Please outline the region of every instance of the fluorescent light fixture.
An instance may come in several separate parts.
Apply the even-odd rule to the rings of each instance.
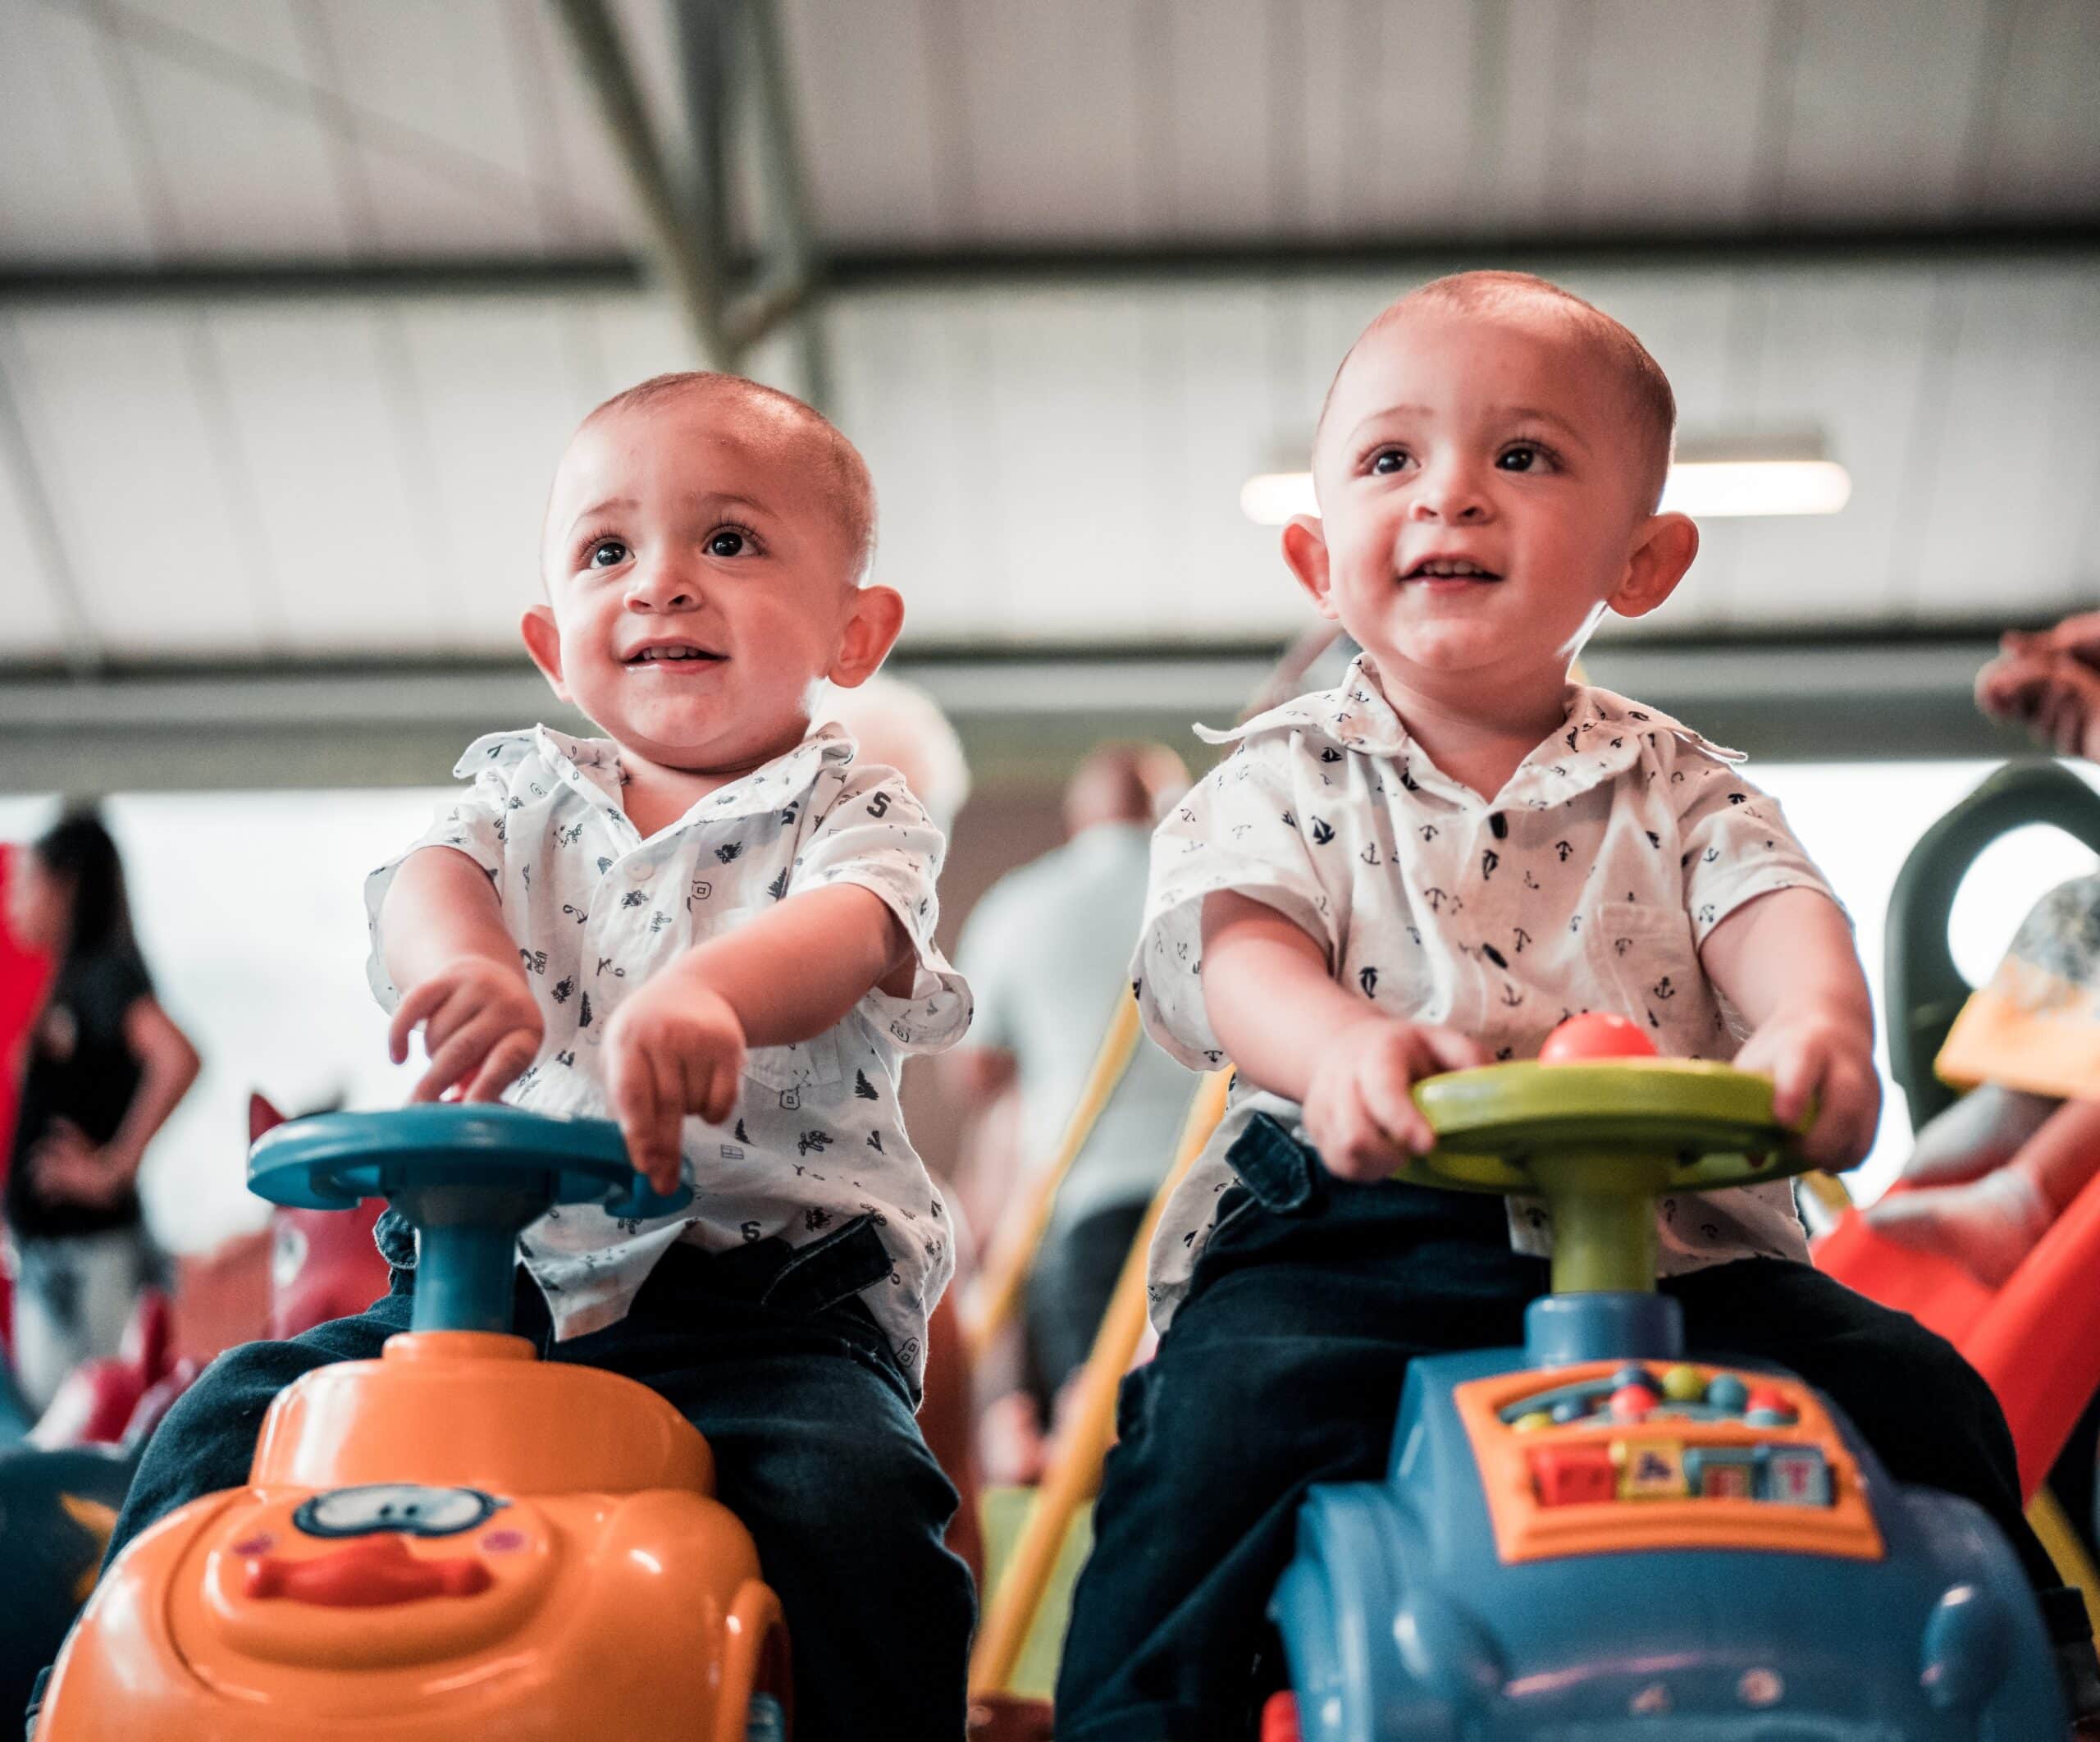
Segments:
[[[1850,476],[1842,465],[1825,459],[1682,460],[1672,466],[1662,500],[1663,509],[1705,519],[1753,516],[1792,516],[1835,514],[1846,505],[1851,492]],[[1245,518],[1259,525],[1281,525],[1297,514],[1317,512],[1309,472],[1256,474],[1242,487],[1239,501]]]
[[[1662,498],[1662,509],[1700,518],[1829,514],[1846,506],[1851,492],[1850,476],[1841,464],[1825,460],[1772,460],[1680,462],[1672,466]]]

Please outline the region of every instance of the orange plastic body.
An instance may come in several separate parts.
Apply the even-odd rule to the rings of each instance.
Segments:
[[[1848,1212],[1814,1250],[1818,1268],[1879,1303],[1908,1313],[1953,1343],[1991,1386],[2006,1415],[2017,1451],[2023,1497],[2032,1499],[2100,1383],[2100,1291],[2093,1282],[2100,1264],[2100,1178],[2088,1184],[2007,1282],[1993,1292],[1953,1261],[1897,1246],[1874,1232],[1857,1211]]]
[[[267,1415],[248,1488],[208,1497],[170,1515],[138,1538],[102,1581],[61,1657],[37,1735],[39,1742],[208,1742],[274,1740],[447,1742],[497,1735],[516,1742],[614,1735],[638,1742],[742,1742],[751,1693],[788,1694],[786,1630],[746,1531],[713,1497],[714,1467],[707,1443],[668,1403],[638,1384],[594,1368],[539,1362],[522,1338],[445,1331],[395,1337],[379,1360],[324,1366],[285,1389]],[[398,1503],[400,1493],[426,1495],[420,1521]]]

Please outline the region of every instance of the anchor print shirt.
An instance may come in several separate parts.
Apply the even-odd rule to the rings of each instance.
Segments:
[[[1199,979],[1201,903],[1212,892],[1230,889],[1275,908],[1325,945],[1335,977],[1383,1012],[1471,1035],[1497,1060],[1532,1058],[1556,1024],[1582,1011],[1609,1011],[1641,1022],[1663,1055],[1726,1060],[1745,1036],[1701,970],[1697,949],[1714,928],[1749,900],[1783,888],[1828,889],[1768,797],[1737,775],[1739,753],[1716,748],[1669,717],[1600,688],[1571,686],[1564,727],[1533,752],[1491,801],[1443,775],[1411,739],[1362,655],[1336,689],[1302,696],[1230,731],[1198,734],[1238,748],[1171,812],[1155,833],[1147,915],[1132,967],[1144,1021],[1155,1040],[1185,1065],[1213,1070],[1226,1061],[1204,1010]],[[1806,1237],[1785,1181],[1660,1200],[1660,1272],[1667,1276],[1755,1254],[1806,1261]],[[1153,1318],[1163,1328],[1182,1296],[1233,1173],[1224,1158],[1246,1122],[1262,1111],[1295,1128],[1301,1109],[1279,1096],[1235,1083],[1221,1127],[1167,1207],[1151,1257]],[[1527,1253],[1550,1253],[1552,1232],[1542,1205],[1511,1199],[1512,1244]]]
[[[558,1338],[574,1337],[619,1320],[662,1252],[679,1240],[716,1250],[774,1236],[796,1246],[844,1237],[856,1222],[875,1229],[890,1262],[862,1293],[915,1392],[923,1375],[926,1319],[953,1270],[952,1242],[943,1201],[906,1136],[897,1104],[899,1056],[952,1045],[970,1020],[969,991],[934,944],[943,837],[895,770],[858,761],[852,738],[829,725],[785,754],[701,800],[678,821],[644,840],[622,807],[616,745],[541,728],[479,738],[454,770],[472,788],[440,811],[431,830],[365,883],[372,945],[368,976],[382,1007],[399,1005],[380,948],[380,908],[399,864],[418,848],[445,845],[467,855],[490,876],[546,1024],[541,1053],[503,1099],[554,1116],[607,1116],[602,1046],[607,1023],[627,996],[674,957],[797,893],[841,882],[870,889],[898,917],[917,953],[916,983],[908,999],[871,990],[837,1026],[807,1042],[750,1049],[738,1104],[726,1126],[688,1117],[683,1126],[684,1177],[696,1195],[687,1210],[660,1219],[616,1220],[591,1205],[558,1208],[525,1232],[520,1252],[546,1297]]]

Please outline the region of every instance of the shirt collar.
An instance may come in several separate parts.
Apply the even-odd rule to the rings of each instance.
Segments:
[[[1637,763],[1644,746],[1669,732],[1722,761],[1742,761],[1742,753],[1712,744],[1670,716],[1596,686],[1570,685],[1563,724],[1525,758],[1493,803],[1547,808],[1617,776]],[[1271,731],[1310,731],[1344,750],[1396,760],[1407,789],[1434,791],[1456,802],[1479,804],[1479,797],[1443,773],[1412,738],[1397,711],[1385,696],[1368,654],[1358,653],[1335,688],[1303,695],[1225,731],[1196,725],[1197,736],[1214,745],[1239,742]]]
[[[672,829],[675,830],[785,809],[807,793],[824,767],[849,765],[858,752],[855,740],[839,725],[828,722],[786,752],[698,801]],[[627,820],[619,795],[622,784],[617,743],[609,738],[578,738],[541,724],[529,735],[532,743],[553,774],[596,806]],[[471,750],[458,772],[468,774],[472,757]]]

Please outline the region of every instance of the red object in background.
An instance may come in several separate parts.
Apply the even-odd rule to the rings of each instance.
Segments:
[[[17,1107],[17,1049],[43,997],[52,967],[48,957],[20,946],[0,921],[0,1186],[4,1186]],[[11,1347],[11,1283],[0,1273],[0,1351]],[[0,913],[4,913],[4,896],[13,857],[23,849],[0,844]]]
[[[1260,1742],[1301,1742],[1301,1731],[1299,1725],[1294,1694],[1288,1691],[1282,1691],[1271,1695],[1264,1705],[1261,1725]]]
[[[1875,1233],[1858,1210],[1848,1211],[1813,1250],[1818,1268],[1880,1304],[1909,1313],[1956,1347],[1990,1385],[2005,1414],[2016,1447],[2023,1497],[2033,1497],[2088,1403],[2100,1389],[2100,1292],[2091,1282],[2100,1260],[2100,1177],[2094,1178],[2057,1220],[2009,1281],[1993,1292],[1952,1260],[1903,1248]]]
[[[1600,1013],[1589,1013],[1569,1019],[1556,1026],[1542,1046],[1537,1058],[1543,1063],[1576,1063],[1607,1058],[1657,1056],[1657,1049],[1640,1025],[1620,1016]]]

